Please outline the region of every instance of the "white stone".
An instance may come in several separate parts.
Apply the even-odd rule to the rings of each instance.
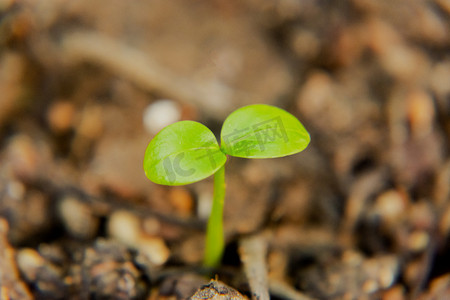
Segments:
[[[143,121],[145,129],[151,134],[155,134],[165,127],[171,124],[180,120],[181,114],[181,110],[178,104],[171,100],[163,99],[154,102],[147,106],[143,114]]]

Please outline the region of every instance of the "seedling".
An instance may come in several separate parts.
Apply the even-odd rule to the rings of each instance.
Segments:
[[[225,193],[225,177],[224,166],[227,159],[227,155],[245,158],[270,158],[281,157],[297,153],[305,149],[310,141],[310,136],[298,119],[282,109],[272,106],[259,104],[242,107],[230,114],[223,123],[220,136],[221,144],[220,147],[213,133],[206,127],[200,123],[193,121],[180,121],[163,128],[151,141],[146,149],[143,166],[147,177],[152,181],[158,184],[175,186],[194,183],[214,174],[214,187],[212,208],[207,227],[204,264],[211,267],[219,265],[224,249],[223,212]]]

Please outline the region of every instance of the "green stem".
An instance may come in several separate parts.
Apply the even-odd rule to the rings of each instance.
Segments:
[[[223,220],[223,212],[225,193],[225,176],[224,165],[214,174],[214,190],[211,214],[207,225],[206,242],[204,261],[204,265],[210,267],[216,267],[220,262],[224,251],[225,241],[224,243]]]

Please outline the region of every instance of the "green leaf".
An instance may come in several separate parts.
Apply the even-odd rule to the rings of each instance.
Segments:
[[[297,153],[305,149],[310,142],[310,138],[309,134],[297,118],[284,110],[270,105],[257,104],[243,107],[235,111],[228,116],[223,125],[221,133],[221,143],[222,151],[227,154],[232,156],[248,158],[269,158],[286,156]]]
[[[147,177],[152,181],[159,184],[168,185],[183,185],[199,181],[213,174],[226,163],[226,155],[222,152],[214,135],[208,128],[198,122],[190,121],[181,121],[170,125],[161,130],[153,139],[149,144],[145,153],[143,166]]]

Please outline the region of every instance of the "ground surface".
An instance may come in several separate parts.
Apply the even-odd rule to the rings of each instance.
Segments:
[[[214,276],[249,297],[249,282],[242,267],[242,237],[259,237],[263,250],[263,267],[267,268],[272,299],[450,299],[450,4],[449,0],[331,1],[250,0],[180,1],[58,0],[52,1],[0,0],[0,299],[186,299]],[[176,188],[156,185],[147,180],[141,167],[145,148],[160,126],[155,116],[143,122],[144,110],[161,99],[173,99],[171,109],[155,114],[169,118],[169,112],[179,112],[180,118],[201,121],[218,135],[223,118],[236,108],[256,102],[280,106],[299,118],[311,134],[312,142],[305,152],[290,157],[267,160],[228,159],[227,165],[227,193],[225,213],[227,247],[222,266],[214,271],[201,269],[204,233],[212,190],[212,180]],[[209,299],[227,299],[221,286],[210,285]]]

